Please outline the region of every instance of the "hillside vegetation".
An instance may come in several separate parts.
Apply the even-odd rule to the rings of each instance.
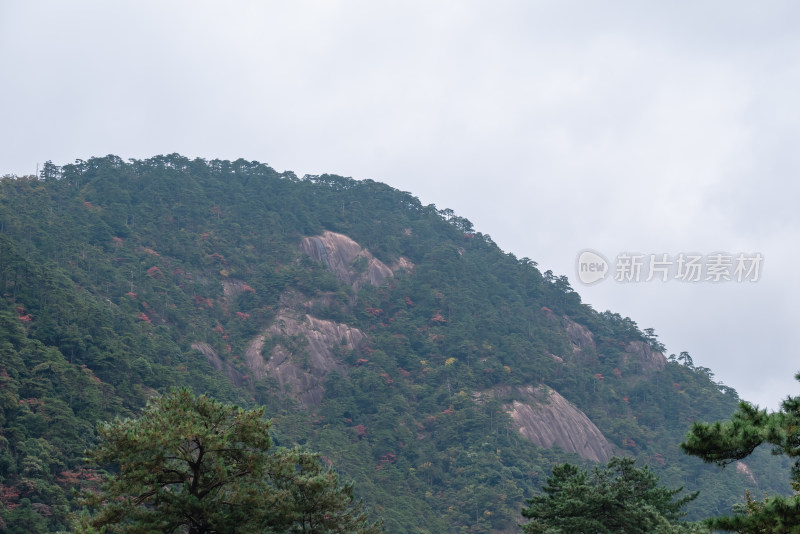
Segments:
[[[191,160],[175,154],[125,162],[114,155],[57,167],[48,161],[39,177],[4,177],[0,182],[0,513],[6,532],[50,532],[65,528],[75,501],[70,489],[95,485],[99,475],[83,462],[83,451],[96,441],[96,423],[138,413],[152,395],[178,385],[243,407],[266,406],[276,446],[306,445],[355,484],[355,492],[391,533],[518,532],[522,505],[544,484],[555,464],[605,462],[614,455],[631,456],[652,468],[666,485],[702,492],[690,508],[691,519],[724,514],[749,491],[754,495],[788,486],[786,473],[767,467],[764,451],[722,472],[680,452],[678,445],[692,422],[729,418],[739,400],[735,391],[715,381],[710,369],[695,366],[687,353],[667,358],[652,329],[642,331],[632,319],[584,305],[565,277],[541,271],[535,261],[503,252],[467,220],[381,183],[327,175],[298,177],[257,162]]]

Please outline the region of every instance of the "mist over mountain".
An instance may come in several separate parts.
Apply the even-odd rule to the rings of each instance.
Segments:
[[[722,472],[682,453],[678,446],[692,421],[727,419],[740,400],[734,390],[714,380],[713,370],[693,365],[690,354],[668,355],[653,329],[641,330],[633,319],[586,306],[564,276],[539,269],[535,260],[505,253],[466,218],[378,182],[327,175],[298,177],[257,162],[190,159],[175,154],[125,162],[114,155],[58,166],[48,162],[39,176],[4,177],[0,182],[0,513],[8,532],[51,532],[66,528],[68,513],[76,507],[71,488],[92,486],[99,475],[83,463],[83,450],[94,442],[96,422],[137,413],[149,397],[179,385],[243,406],[266,405],[277,445],[306,445],[355,484],[356,492],[389,532],[517,532],[523,500],[536,492],[557,462],[604,463],[614,456],[631,456],[654,470],[666,485],[702,491],[690,510],[691,519],[726,513],[748,491],[758,495],[787,487],[787,473],[767,464],[764,450]]]

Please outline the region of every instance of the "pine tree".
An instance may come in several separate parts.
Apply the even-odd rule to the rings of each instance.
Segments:
[[[796,460],[792,469],[792,491],[800,491],[800,396],[784,399],[779,411],[770,413],[746,402],[741,402],[737,410],[728,421],[709,423],[694,422],[681,447],[687,454],[698,456],[706,462],[724,466],[747,457],[762,444],[774,445],[773,454],[783,454]],[[787,497],[779,495],[768,496],[762,501],[753,501],[748,494],[747,504],[732,516],[711,519],[708,523],[712,528],[742,533],[774,532],[779,533],[800,533],[800,494]],[[794,377],[800,381],[800,373]]]
[[[100,465],[114,465],[116,473],[108,477],[99,492],[85,494],[85,504],[96,511],[76,518],[77,532],[93,532],[105,526],[107,532],[133,533],[154,532],[187,532],[191,534],[277,532],[331,533],[336,532],[371,533],[380,531],[353,502],[352,485],[340,485],[336,473],[323,468],[314,454],[299,450],[273,449],[269,434],[270,422],[264,419],[263,409],[246,410],[218,402],[206,396],[195,397],[189,389],[183,388],[150,400],[141,417],[99,425],[100,444],[88,452],[89,459]]]
[[[586,534],[623,532],[629,534],[692,532],[707,532],[701,526],[680,522],[683,506],[695,498],[697,493],[689,494],[675,499],[682,489],[672,490],[659,486],[657,477],[646,467],[637,469],[634,458],[611,458],[606,467],[596,467],[591,473],[569,463],[556,466],[543,489],[544,493],[528,500],[529,507],[522,510],[522,515],[532,520],[523,526],[525,534]]]

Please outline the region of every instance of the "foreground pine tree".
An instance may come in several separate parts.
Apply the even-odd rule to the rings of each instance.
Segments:
[[[649,534],[700,533],[709,531],[700,525],[681,522],[682,508],[696,497],[695,493],[676,498],[681,489],[671,490],[659,485],[658,478],[646,467],[637,469],[634,459],[617,457],[611,459],[606,467],[598,467],[589,472],[571,464],[557,465],[543,488],[544,493],[528,500],[529,507],[522,510],[522,515],[532,520],[523,526],[525,534],[589,534],[604,533]]]
[[[99,425],[100,444],[88,452],[89,459],[100,466],[113,466],[113,474],[107,477],[99,492],[87,494],[84,502],[90,510],[76,519],[75,530],[79,532],[106,532],[133,533],[166,532],[198,534],[225,533],[373,533],[380,532],[353,501],[352,485],[340,485],[336,473],[322,467],[315,454],[304,451],[273,448],[268,432],[271,423],[263,418],[263,409],[245,410],[218,402],[205,396],[195,397],[189,389],[174,389],[168,394],[151,400],[140,417]]]
[[[694,423],[681,446],[684,452],[701,458],[706,462],[724,466],[747,457],[763,444],[773,445],[773,454],[786,456],[793,459],[791,487],[794,494],[790,496],[774,495],[768,496],[762,501],[753,500],[748,493],[746,504],[735,509],[733,516],[713,518],[707,522],[712,528],[746,534],[755,533],[800,533],[800,443],[800,395],[784,399],[779,411],[770,413],[746,402],[740,403],[739,408],[728,421],[711,423]],[[800,373],[795,378],[800,379]]]

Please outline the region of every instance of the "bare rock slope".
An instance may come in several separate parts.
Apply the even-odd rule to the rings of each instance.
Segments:
[[[340,323],[320,319],[289,309],[281,309],[272,325],[250,342],[245,352],[245,362],[258,380],[268,375],[276,380],[281,391],[288,393],[305,405],[318,405],[322,400],[324,393],[324,379],[330,372],[337,370],[345,374],[345,369],[337,360],[334,350],[337,346],[346,351],[358,348],[364,338],[364,334],[359,330]],[[262,355],[265,343],[271,339],[274,343],[268,355]],[[289,339],[293,343],[285,343]]]
[[[667,361],[663,353],[653,350],[649,344],[643,341],[631,341],[626,348],[625,361],[626,363],[632,360],[640,364],[642,372],[646,377],[654,373],[662,370],[666,367]]]
[[[280,391],[286,393],[306,406],[319,404],[323,399],[325,378],[332,370],[346,374],[346,369],[337,358],[336,351],[349,351],[358,348],[366,337],[361,331],[344,324],[317,318],[305,312],[310,303],[305,303],[295,295],[284,295],[282,306],[273,322],[249,343],[245,351],[245,362],[255,378],[260,379],[268,376],[276,380]],[[342,281],[357,290],[365,284],[376,285],[393,276],[396,269],[413,270],[413,264],[402,257],[389,267],[347,236],[326,230],[322,235],[302,238],[300,249],[316,261],[323,263]],[[271,346],[267,355],[263,352],[265,346]]]
[[[315,260],[328,266],[339,279],[357,289],[365,284],[379,285],[387,278],[393,276],[395,270],[399,269],[410,270],[414,266],[407,260],[401,257],[394,265],[389,266],[377,259],[367,250],[345,235],[325,230],[322,235],[303,238],[300,247],[306,254]]]
[[[516,388],[516,396],[523,400],[515,400],[505,405],[520,434],[542,447],[547,448],[557,446],[566,451],[576,453],[585,459],[603,463],[607,462],[614,454],[614,449],[602,433],[586,415],[554,390],[543,386],[539,387],[528,386]]]

